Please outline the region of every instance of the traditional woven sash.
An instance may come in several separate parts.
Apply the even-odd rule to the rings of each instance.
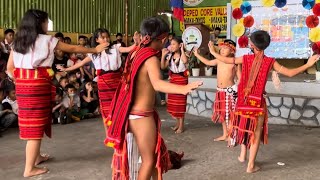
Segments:
[[[235,138],[238,144],[245,144],[250,147],[254,140],[254,132],[256,128],[259,115],[260,116],[264,116],[264,122],[262,139],[264,143],[267,143],[267,122],[266,103],[263,95],[265,91],[265,87],[267,80],[269,72],[275,60],[271,58],[265,56],[258,61],[261,61],[260,68],[254,68],[253,65],[256,60],[254,55],[244,55],[243,59],[241,79],[238,90],[238,97],[235,116],[233,117],[232,122],[233,131],[231,133],[231,137]],[[257,77],[253,81],[254,77],[249,78],[253,74]],[[254,82],[252,85],[252,81]]]
[[[148,47],[147,47],[146,48],[142,48],[137,51],[133,59],[129,59],[135,52],[131,52],[128,57],[124,75],[118,87],[113,100],[111,104],[110,113],[106,123],[107,126],[109,126],[105,143],[106,145],[114,148],[115,152],[113,158],[113,179],[117,180],[128,179],[129,177],[127,148],[126,137],[128,125],[128,117],[130,113],[133,100],[133,94],[136,76],[140,68],[147,59],[153,56],[155,56],[160,52]],[[158,134],[157,139],[156,153],[157,157],[157,162],[156,166],[158,169],[159,179],[163,179],[161,174],[168,170],[169,160],[166,147],[162,138],[160,134],[160,126],[161,122],[156,112],[154,114],[154,118],[156,121]]]
[[[186,110],[187,97],[186,95],[176,94],[168,94],[167,111],[175,118],[184,118]],[[187,85],[188,83],[188,77],[186,76],[180,75],[184,73],[178,74],[170,73],[170,83],[181,85]]]

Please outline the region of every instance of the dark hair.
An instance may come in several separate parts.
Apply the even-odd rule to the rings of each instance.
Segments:
[[[57,32],[54,36],[54,37],[59,38],[65,39],[64,38],[64,37],[63,33],[59,32]]]
[[[59,88],[56,88],[56,95],[60,96],[61,98],[63,95],[63,90]]]
[[[65,40],[70,40],[71,42],[71,38],[69,37],[65,37],[64,40],[67,41]]]
[[[96,42],[96,38],[97,40],[101,34],[104,33],[106,33],[110,38],[110,34],[108,30],[104,28],[98,28],[98,30],[97,28],[93,34],[91,41],[91,47],[94,48],[100,44]],[[111,40],[109,43],[110,43],[108,47],[105,51],[107,54],[110,54],[110,51],[108,51],[112,48],[113,44]],[[93,58],[97,58],[96,57],[101,55],[101,53],[97,53],[99,54],[93,54]]]
[[[171,36],[175,37],[175,33],[169,33],[169,35],[173,35]]]
[[[77,38],[80,39],[86,39],[87,37],[83,35],[81,35]]]
[[[178,37],[173,37],[172,40],[177,42],[179,44],[183,43],[182,39]]]
[[[6,35],[9,33],[13,33],[14,34],[15,33],[13,29],[6,29],[4,33]]]
[[[219,27],[215,27],[216,28],[213,30],[217,31],[215,30],[221,31],[221,28]]]
[[[76,89],[74,85],[70,84],[68,84],[65,88],[66,90],[71,89]]]
[[[225,38],[224,43],[227,43],[233,45],[235,47],[236,47],[236,43],[232,40],[230,39],[226,39]]]
[[[121,36],[122,37],[123,36],[122,33],[118,33],[117,32],[116,37]]]
[[[45,11],[31,9],[27,11],[21,21],[17,32],[15,37],[14,44],[14,51],[15,51],[22,54],[26,54],[34,45],[39,34],[46,34],[42,27],[43,23],[47,21],[48,19],[48,15]]]
[[[144,19],[141,24],[140,29],[142,37],[143,36],[149,35],[153,40],[164,33],[169,33],[170,30],[168,24],[162,19],[158,17],[151,17]]]
[[[260,50],[265,50],[270,44],[271,39],[270,38],[270,34],[269,36],[268,32],[261,30],[259,30],[254,32],[250,35],[250,39],[253,44]]]
[[[68,78],[73,75],[77,76],[76,75],[76,72],[74,71],[72,71],[68,73]]]
[[[61,77],[59,80],[59,84],[62,80],[66,79],[64,80],[68,80],[68,78],[67,77]]]

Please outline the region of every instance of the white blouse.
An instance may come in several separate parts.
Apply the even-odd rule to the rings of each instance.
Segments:
[[[175,62],[176,60],[173,59],[173,55],[172,53],[167,56],[167,60],[171,59],[169,62],[169,69],[174,73],[181,73],[185,71],[186,69],[186,67],[184,63],[181,59],[181,56],[178,61],[179,61],[179,65],[177,66]],[[172,59],[170,58],[172,57]]]
[[[113,45],[112,48],[109,49],[110,54],[108,54],[104,51],[101,52],[101,54],[94,55],[90,53],[89,55],[88,53],[88,57],[90,57],[94,65],[96,70],[113,71],[114,71],[118,70],[121,66],[121,54],[119,50],[119,47],[122,45],[120,44],[115,44],[117,45]]]
[[[15,68],[30,69],[35,69],[38,67],[51,67],[53,63],[54,59],[54,50],[58,42],[58,39],[50,35],[39,34],[33,48],[30,47],[30,50],[25,54],[23,54],[13,51],[13,59]]]

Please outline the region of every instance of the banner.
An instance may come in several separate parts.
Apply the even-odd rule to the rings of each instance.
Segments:
[[[220,7],[213,7],[193,8],[184,8],[184,23],[188,24],[189,23],[202,23],[207,26],[211,29],[214,29],[215,27],[219,27],[222,29],[221,33],[226,35],[227,27],[227,8],[226,6],[222,6]],[[180,24],[180,30],[184,32],[184,25],[181,21]]]

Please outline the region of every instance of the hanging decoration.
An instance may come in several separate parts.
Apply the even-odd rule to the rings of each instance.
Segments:
[[[270,7],[274,5],[275,4],[275,0],[262,0],[262,2],[261,2],[263,6],[268,7]]]
[[[240,8],[241,5],[243,1],[241,0],[231,0],[231,4],[232,8]]]
[[[236,8],[232,11],[232,15],[234,19],[241,19],[243,15],[243,14],[240,8]]]
[[[180,22],[184,22],[184,9],[183,0],[170,0],[170,5],[173,10],[173,17],[174,17],[180,21]]]
[[[238,37],[242,36],[244,34],[245,30],[245,28],[243,24],[237,23],[239,24],[234,25],[232,29],[234,35]]]
[[[245,3],[244,1],[240,7],[241,10],[243,14],[245,14],[249,13],[252,9],[252,8],[251,4],[247,1],[245,1]]]
[[[276,0],[275,2],[275,6],[279,8],[283,8],[287,3],[287,1],[285,0]]]
[[[248,28],[252,27],[254,23],[254,18],[250,15],[248,16],[246,16],[243,21],[243,25]]]
[[[316,42],[320,41],[320,28],[318,27],[316,28],[311,29],[309,33],[309,37],[310,41],[315,42]]]
[[[317,16],[313,15],[309,15],[306,19],[306,23],[307,27],[312,28],[314,28],[318,26],[319,24],[319,18]]]
[[[320,54],[320,41],[318,42],[313,43],[312,47],[312,51],[317,54]]]
[[[315,4],[315,0],[304,0],[302,1],[302,5],[305,9],[309,10],[313,8]]]
[[[240,48],[247,48],[248,47],[249,39],[247,36],[244,35],[242,36],[238,39],[238,44]]]
[[[314,15],[319,16],[320,16],[320,3],[316,3],[318,4],[315,4],[312,10],[313,10]]]

